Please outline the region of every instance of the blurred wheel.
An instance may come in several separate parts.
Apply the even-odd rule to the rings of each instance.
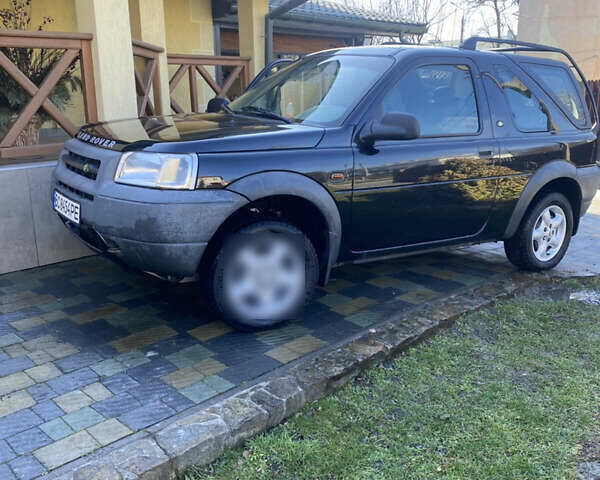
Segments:
[[[270,221],[257,223],[243,229],[227,238],[215,259],[211,274],[211,291],[214,304],[225,320],[239,329],[246,330],[271,327],[296,316],[314,290],[318,275],[318,258],[311,242],[305,234],[292,225],[281,222]]]

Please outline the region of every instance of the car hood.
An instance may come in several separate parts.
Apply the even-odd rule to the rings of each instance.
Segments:
[[[309,148],[316,146],[324,134],[324,128],[297,124],[288,124],[281,121],[262,118],[257,116],[230,114],[214,114],[201,113],[156,117],[144,117],[137,119],[119,120],[87,125],[81,128],[76,137],[81,141],[104,148],[121,151],[136,150],[177,153],[186,152],[204,153]]]

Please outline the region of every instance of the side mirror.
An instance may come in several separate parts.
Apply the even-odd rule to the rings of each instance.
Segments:
[[[378,140],[411,140],[420,137],[420,129],[418,121],[413,115],[393,112],[385,114],[381,120],[375,120],[371,121],[364,126],[359,135],[359,142],[363,144],[372,146]]]
[[[226,98],[218,97],[213,97],[207,104],[206,113],[219,113],[222,109],[226,109],[226,106],[230,103]]]

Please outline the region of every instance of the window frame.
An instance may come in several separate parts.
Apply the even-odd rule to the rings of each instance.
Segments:
[[[421,135],[415,140],[422,139],[435,139],[467,137],[473,137],[482,136],[484,129],[484,120],[482,116],[480,97],[483,93],[478,92],[479,88],[476,82],[480,75],[476,65],[472,60],[464,57],[450,58],[441,58],[437,57],[413,64],[408,68],[386,93],[380,101],[376,109],[377,115],[381,116],[383,113],[383,106],[385,101],[393,92],[405,78],[409,74],[417,69],[425,67],[446,66],[464,66],[468,68],[473,90],[478,121],[478,131],[471,133],[442,134],[426,135]],[[410,112],[400,112],[404,114]]]
[[[571,69],[567,65],[560,63],[556,64],[545,61],[536,62],[529,58],[519,62],[524,70],[551,100],[575,128],[579,130],[589,130],[593,128],[591,117],[591,113],[588,108],[584,98],[582,98],[580,89]],[[573,117],[556,97],[556,95],[537,73],[529,69],[529,65],[535,65],[560,69],[564,71],[570,79],[571,83],[582,106],[585,119],[585,122],[582,126],[577,124]]]
[[[494,63],[492,66],[495,79],[501,91],[509,112],[510,112],[512,124],[517,131],[526,134],[539,134],[552,133],[552,129],[547,126],[545,130],[522,130],[517,124],[514,117],[514,113],[504,87],[503,88],[502,83],[497,77],[498,73],[497,68],[504,68],[508,70],[520,80],[527,88],[531,94],[537,101],[539,104],[544,106],[546,110],[545,114],[548,118],[548,120],[551,124],[555,123],[547,106],[539,96],[531,88],[523,78],[519,75],[517,71],[509,65],[501,63]]]

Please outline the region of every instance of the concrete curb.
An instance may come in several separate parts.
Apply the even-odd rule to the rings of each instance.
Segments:
[[[203,465],[215,460],[225,449],[238,445],[247,439],[279,423],[296,412],[305,404],[318,399],[342,386],[368,367],[407,348],[453,322],[458,316],[492,304],[498,300],[509,297],[526,287],[551,275],[541,274],[525,274],[517,272],[511,275],[435,301],[405,313],[391,317],[357,337],[296,365],[287,370],[283,376],[261,382],[203,409],[193,409],[184,416],[164,422],[144,433],[140,433],[63,467],[45,476],[45,480],[115,480],[136,479],[153,480],[172,479],[192,465]]]

